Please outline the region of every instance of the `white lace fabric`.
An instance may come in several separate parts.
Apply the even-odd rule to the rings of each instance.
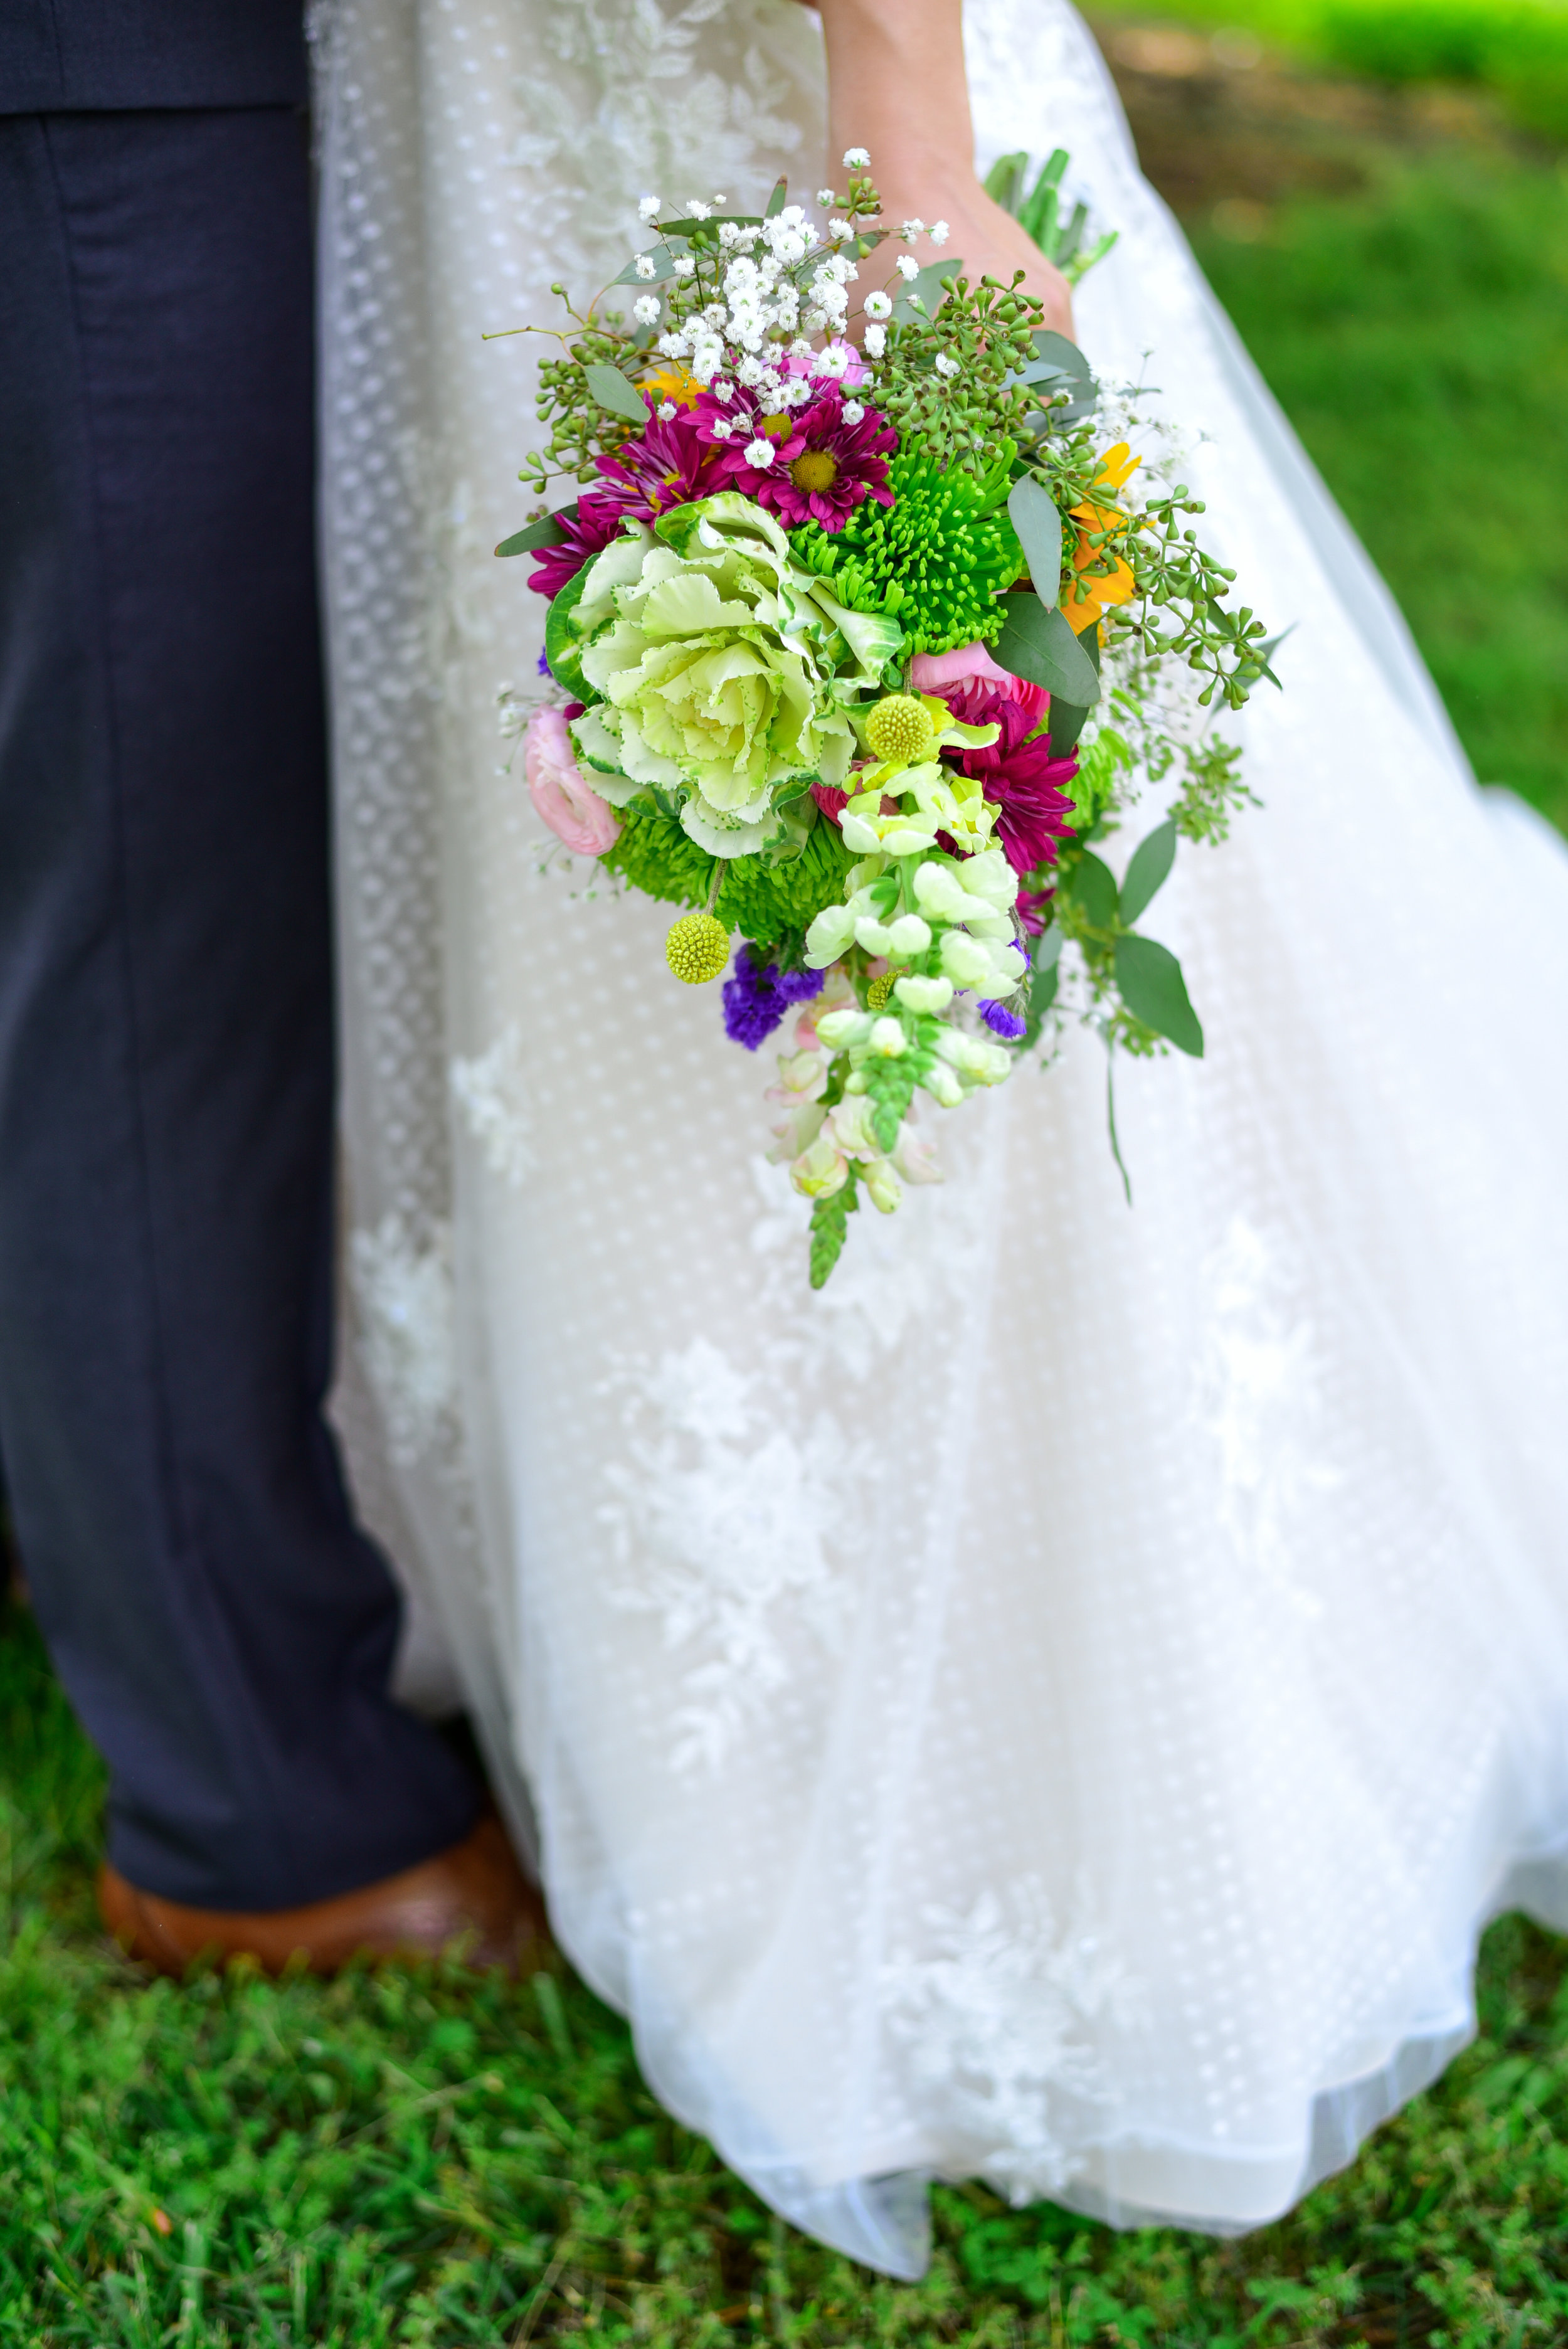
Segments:
[[[1222,852],[1186,850],[1148,926],[1182,955],[1210,1053],[1122,1070],[1117,1116],[1137,1202],[1129,1212],[1105,1143],[1103,1062],[1089,1043],[943,1122],[948,1182],[856,1228],[826,1291],[805,1288],[804,1206],[758,1155],[770,1062],[724,1040],[715,990],[666,980],[661,910],[542,858],[542,836],[494,721],[497,686],[531,687],[544,606],[490,549],[523,518],[536,345],[484,334],[554,316],[551,280],[590,293],[634,250],[640,194],[758,202],[780,171],[813,189],[823,172],[820,33],[793,0],[335,0],[316,22],[323,95],[326,515],[345,996],[348,1316],[344,1413],[366,1508],[436,1614],[516,1822],[536,1821],[553,1920],[573,1962],[632,2022],[650,2083],[781,2210],[861,2259],[910,2275],[924,2260],[923,2180],[979,2173],[1008,2195],[1231,2231],[1281,2211],[1463,2041],[1477,1927],[1512,1889],[1567,1924],[1568,1237],[1560,1205],[1568,1129],[1568,864],[1530,820],[1478,796],[1398,617],[1216,312],[1169,216],[1141,180],[1093,45],[1062,0],[972,0],[965,18],[981,154],[1068,146],[1074,181],[1122,241],[1079,294],[1079,339],[1111,376],[1146,377],[1190,431],[1208,540],[1287,643],[1284,682],[1243,719],[1256,812]]]

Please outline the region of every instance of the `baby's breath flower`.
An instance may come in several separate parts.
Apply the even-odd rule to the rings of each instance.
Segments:
[[[776,453],[775,445],[770,440],[759,435],[752,440],[746,447],[745,455],[748,464],[764,471],[773,464]]]
[[[841,413],[845,422],[851,426],[858,425],[863,419],[865,411],[861,404],[855,399],[848,399],[843,404]]]
[[[835,191],[831,187],[817,191],[816,202],[819,207],[825,209],[831,207],[837,201]],[[830,222],[830,228],[835,224]]]
[[[863,347],[866,354],[873,359],[879,359],[884,355],[886,328],[881,324],[872,323],[865,328],[863,336]]]
[[[711,216],[711,205],[696,199],[689,199],[687,205],[688,215],[695,220],[705,221]]]
[[[939,247],[944,244],[948,240],[950,233],[949,224],[944,220],[940,220],[931,224],[928,233],[931,243]]]
[[[924,224],[918,217],[903,221],[898,233],[903,241],[911,242],[924,233]]]
[[[637,298],[633,305],[633,315],[639,324],[649,325],[656,323],[661,312],[661,304],[657,295],[646,295]]]
[[[911,255],[904,254],[898,257],[895,264],[899,272],[906,281],[913,281],[919,274],[920,264]]]
[[[675,402],[666,399],[659,404],[656,412],[658,419],[666,423],[673,420],[678,412]]]
[[[637,276],[644,280],[651,280],[655,277],[656,265],[653,255],[645,254],[637,256],[634,264]]]
[[[855,146],[845,150],[842,160],[845,168],[853,171],[864,171],[870,168],[870,153],[862,147]]]
[[[883,292],[874,291],[866,296],[864,306],[868,318],[885,320],[891,314],[892,306],[892,299]]]
[[[677,331],[667,331],[658,337],[656,347],[661,356],[670,357],[685,357],[689,350],[690,338],[686,333]]]
[[[722,403],[727,404],[734,395],[734,386],[727,379],[721,378],[714,379],[710,387],[713,396]]]
[[[937,353],[934,363],[937,372],[949,378],[956,377],[960,371],[960,363],[947,352]]]
[[[637,209],[640,218],[645,222],[652,222],[657,217],[661,209],[661,199],[655,195],[645,195],[640,199]]]
[[[673,266],[677,278],[686,279],[691,277],[695,273],[696,265],[696,261],[688,255],[676,258]]]
[[[715,419],[710,427],[714,439],[728,441],[736,429],[735,423],[728,419]]]
[[[832,217],[828,223],[828,234],[833,241],[842,241],[852,233],[851,224],[848,220],[841,217]]]

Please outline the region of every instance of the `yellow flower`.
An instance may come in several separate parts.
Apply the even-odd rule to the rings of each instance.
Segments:
[[[669,400],[678,406],[689,409],[695,406],[704,388],[682,364],[672,361],[645,375],[639,388],[661,400]]]
[[[1071,518],[1078,523],[1078,544],[1072,560],[1079,579],[1062,605],[1064,615],[1076,633],[1081,634],[1100,619],[1107,607],[1126,602],[1135,594],[1135,580],[1130,566],[1105,544],[1090,544],[1091,536],[1127,528],[1130,519],[1120,508],[1087,502],[1071,510]],[[1103,454],[1092,486],[1105,482],[1113,492],[1120,489],[1142,460],[1132,456],[1128,443],[1118,443]],[[1110,563],[1110,571],[1088,568]]]

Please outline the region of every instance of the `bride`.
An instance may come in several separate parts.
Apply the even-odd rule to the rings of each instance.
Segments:
[[[965,2174],[1126,2223],[1244,2230],[1285,2209],[1465,2042],[1477,1930],[1506,1904],[1568,1928],[1568,862],[1519,805],[1480,794],[1398,617],[1252,369],[1136,160],[1103,67],[1066,0],[823,0],[834,104],[827,143],[822,23],[789,0],[341,0],[322,16],[328,540],[345,968],[351,1352],[340,1402],[363,1502],[416,1588],[411,1682],[452,1665],[574,1966],[631,2021],[650,2084],[782,2213],[861,2261],[911,2277],[925,2259],[925,2181]],[[715,1002],[665,978],[662,910],[552,864],[496,713],[498,688],[532,690],[543,605],[490,549],[526,518],[534,347],[484,335],[551,315],[550,285],[601,285],[635,248],[641,195],[756,205],[780,171],[811,191],[849,139],[867,146],[892,213],[945,214],[971,270],[1033,259],[971,171],[965,63],[977,160],[1068,146],[1077,191],[1120,242],[1081,288],[1075,333],[1103,377],[1146,381],[1189,434],[1208,543],[1290,640],[1242,722],[1255,811],[1222,854],[1188,851],[1161,907],[1206,1022],[1210,1057],[1129,1066],[1118,1091],[1131,1212],[1104,1143],[1102,1067],[1089,1043],[949,1122],[950,1180],[856,1241],[820,1296],[801,1278],[803,1204],[757,1154],[764,1072],[724,1040]]]

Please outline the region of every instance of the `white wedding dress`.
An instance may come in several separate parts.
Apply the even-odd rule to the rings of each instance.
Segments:
[[[1208,540],[1288,645],[1241,726],[1260,797],[1222,851],[1185,849],[1150,926],[1182,955],[1210,1056],[1124,1068],[1117,1095],[1131,1211],[1106,1147],[1103,1056],[1090,1040],[942,1121],[948,1183],[858,1226],[827,1290],[806,1288],[802,1205],[761,1158],[769,1064],[725,1040],[717,996],[666,978],[663,908],[593,893],[590,868],[540,870],[542,833],[495,719],[497,685],[531,688],[544,607],[492,545],[524,519],[534,345],[482,335],[552,316],[551,280],[592,292],[635,249],[640,193],[755,202],[781,170],[810,191],[823,176],[820,31],[795,0],[334,0],[315,26],[323,88],[326,506],[345,977],[348,1306],[341,1409],[362,1501],[417,1590],[412,1682],[448,1653],[521,1832],[533,1832],[562,1948],[632,2025],[649,2083],[781,2212],[874,2267],[913,2276],[925,2259],[925,2181],[966,2174],[1112,2218],[1243,2230],[1284,2209],[1466,2040],[1477,1930],[1508,1903],[1568,1928],[1568,858],[1518,803],[1480,795],[1399,620],[1245,359],[1136,160],[1104,69],[1066,0],[970,0],[966,24],[980,154],[1070,148],[1072,181],[1121,243],[1080,290],[1078,338],[1104,373],[1148,378],[1192,434]]]

